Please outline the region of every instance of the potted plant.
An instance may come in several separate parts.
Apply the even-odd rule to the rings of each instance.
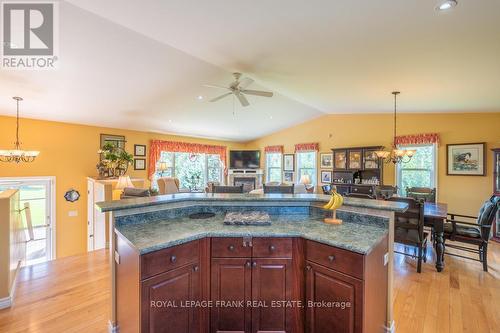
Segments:
[[[129,166],[133,161],[133,155],[128,153],[122,148],[116,146],[110,143],[106,143],[98,152],[100,154],[101,160],[97,165],[97,169],[101,178],[115,178],[124,175],[127,171]]]

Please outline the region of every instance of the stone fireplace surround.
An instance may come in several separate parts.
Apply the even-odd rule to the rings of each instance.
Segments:
[[[254,189],[262,188],[263,182],[263,169],[230,169],[228,172],[228,178],[227,185],[234,186],[243,184],[245,193],[249,192]]]

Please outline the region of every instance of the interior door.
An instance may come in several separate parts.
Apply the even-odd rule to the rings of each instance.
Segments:
[[[53,212],[55,207],[55,203],[53,197],[53,185],[55,181],[53,177],[33,178],[17,177],[19,178],[0,178],[0,191],[7,189],[15,189],[19,190],[20,196],[20,207],[23,209],[22,214],[23,224],[25,228],[27,242],[25,266],[45,262],[53,259],[55,251],[54,247]]]

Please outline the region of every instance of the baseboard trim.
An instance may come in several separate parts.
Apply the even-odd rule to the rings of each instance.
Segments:
[[[119,332],[118,327],[113,324],[111,320],[109,320],[108,323],[108,333],[117,333]]]
[[[395,325],[394,321],[392,321],[389,327],[384,327],[384,329],[385,333],[393,333],[397,332],[395,330]]]
[[[16,290],[18,273],[20,268],[20,263],[18,263],[18,265],[12,285],[9,296],[2,298],[0,298],[0,309],[3,309],[8,308],[12,306],[14,302],[15,292]]]

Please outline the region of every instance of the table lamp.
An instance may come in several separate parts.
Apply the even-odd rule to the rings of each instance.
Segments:
[[[300,183],[306,185],[306,186],[311,184],[311,179],[309,175],[307,174],[305,174],[301,176]]]
[[[130,178],[130,176],[120,176],[116,185],[115,189],[118,190],[122,190],[126,188],[132,187],[133,188],[134,186]]]
[[[160,161],[158,167],[158,171],[160,172],[160,176],[163,177],[164,172],[168,169],[168,165],[167,162],[163,161]]]

